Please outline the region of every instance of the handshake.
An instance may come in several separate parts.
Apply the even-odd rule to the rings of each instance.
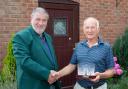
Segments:
[[[48,82],[50,84],[54,83],[56,81],[61,77],[59,72],[57,72],[53,70],[51,70],[49,75]]]

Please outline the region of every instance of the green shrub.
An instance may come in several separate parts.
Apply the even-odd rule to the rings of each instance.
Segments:
[[[12,44],[12,37],[8,44],[7,50],[7,54],[3,60],[3,67],[1,72],[0,73],[0,89],[17,89],[16,76],[16,64],[15,59],[13,55]]]
[[[7,80],[11,80],[15,81],[16,79],[16,64],[15,59],[13,55],[12,44],[12,38],[14,37],[12,37],[8,44],[7,50],[7,54],[3,60],[3,67],[1,73],[1,80],[6,81]]]
[[[109,79],[108,82],[108,89],[128,89],[128,76],[125,75],[125,73],[121,76],[117,76]]]
[[[128,28],[127,28],[123,36],[122,35],[121,48],[121,58],[122,56],[121,60],[122,58],[122,64],[123,62],[122,66],[125,68],[127,68],[128,66]]]
[[[118,37],[113,46],[113,50],[114,56],[116,56],[118,58],[118,62],[123,68],[127,70],[128,64],[128,27],[127,27],[123,35],[119,37]]]
[[[118,60],[118,62],[121,66],[121,67],[123,70],[123,75],[119,76],[115,76],[112,78],[108,79],[108,89],[128,89],[128,29],[127,27],[123,35],[117,38],[114,44],[113,43],[113,48],[112,46],[113,50],[114,56],[116,56]]]
[[[17,89],[17,85],[16,81],[7,80],[3,82],[0,82],[0,89]]]

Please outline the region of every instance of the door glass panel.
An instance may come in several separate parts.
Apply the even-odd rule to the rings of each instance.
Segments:
[[[67,34],[67,27],[66,18],[56,18],[58,19],[54,19],[53,27],[54,29],[54,35],[58,35],[61,36],[62,35],[63,36]]]

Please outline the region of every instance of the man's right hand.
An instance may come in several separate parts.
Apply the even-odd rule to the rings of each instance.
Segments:
[[[57,79],[58,81],[59,75],[59,73],[53,70],[50,71],[50,72],[48,81],[50,85],[51,84],[54,83]]]

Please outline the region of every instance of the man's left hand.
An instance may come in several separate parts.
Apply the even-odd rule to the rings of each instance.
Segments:
[[[97,72],[91,77],[90,75],[89,79],[90,81],[97,82],[100,80],[100,74],[101,73]]]

